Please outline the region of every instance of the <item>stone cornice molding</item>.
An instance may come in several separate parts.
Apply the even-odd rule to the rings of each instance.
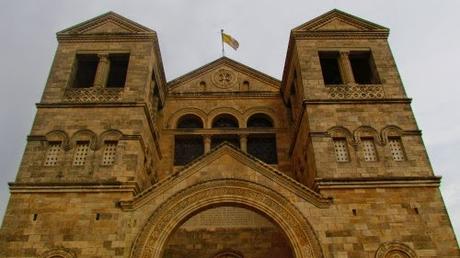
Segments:
[[[375,177],[353,178],[315,178],[315,189],[319,190],[328,189],[341,189],[372,188],[397,188],[420,187],[439,187],[441,179],[441,177],[436,176],[404,177],[386,176],[381,177]]]
[[[115,192],[122,192],[131,193],[133,196],[139,192],[139,188],[136,183],[104,182],[59,182],[30,183],[17,182],[12,182],[8,183],[10,191],[10,193],[92,193]]]
[[[134,197],[130,200],[126,200],[120,201],[120,206],[125,210],[131,210],[139,208],[160,195],[165,191],[184,180],[223,155],[228,154],[243,164],[250,167],[257,172],[263,175],[268,179],[316,206],[322,208],[328,207],[332,200],[324,197],[271,166],[266,164],[254,157],[246,153],[227,143],[223,143],[208,153],[200,157],[183,167],[182,169],[153,185]]]
[[[412,100],[411,98],[385,98],[381,99],[305,99],[303,102],[304,105],[308,105],[329,104],[409,104],[413,101]]]
[[[200,99],[221,98],[236,98],[234,97],[243,98],[271,98],[280,96],[280,92],[269,92],[264,91],[258,92],[233,91],[231,92],[194,92],[172,93],[168,93],[168,98],[188,98],[186,99],[195,98]]]

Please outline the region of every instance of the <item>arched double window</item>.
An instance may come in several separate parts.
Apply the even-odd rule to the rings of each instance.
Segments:
[[[188,163],[198,157],[204,154],[204,148],[203,137],[200,135],[175,135],[174,161],[174,165],[180,166]],[[177,124],[177,128],[182,129],[188,129],[192,130],[194,129],[203,128],[203,122],[200,117],[195,115],[189,114],[183,116],[179,119]]]
[[[229,114],[222,114],[215,117],[212,122],[212,128],[219,129],[233,129],[239,128],[239,124],[237,119],[233,116]],[[211,148],[214,148],[224,142],[227,142],[239,148],[240,146],[240,140],[238,135],[236,134],[218,134],[220,135],[216,135],[212,136],[211,141]]]
[[[268,164],[277,164],[277,159],[276,136],[274,133],[263,133],[261,134],[249,134],[247,141],[247,152]],[[273,128],[273,120],[266,114],[259,113],[253,115],[248,119],[247,123],[247,127],[256,129],[259,128]]]

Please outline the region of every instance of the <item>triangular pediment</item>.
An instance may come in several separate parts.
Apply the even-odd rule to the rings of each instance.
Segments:
[[[384,27],[371,22],[352,15],[336,9],[334,9],[297,27],[293,29],[293,32],[306,32],[329,31],[353,31],[357,32],[380,31],[388,31],[388,29]]]
[[[137,23],[122,16],[113,12],[109,12],[71,27],[64,30],[58,32],[58,35],[66,35],[77,34],[81,35],[108,34],[125,34],[154,33],[154,31]]]
[[[285,191],[291,194],[295,194],[316,206],[321,207],[330,205],[330,199],[324,198],[319,194],[269,165],[244,152],[228,143],[224,143],[211,151],[188,164],[183,168],[172,175],[162,180],[148,189],[145,190],[131,200],[124,201],[120,204],[127,209],[131,209],[146,202],[150,199],[153,199],[167,191],[176,187],[187,187],[209,181],[222,180],[233,180],[250,181],[259,184],[263,181],[267,181],[271,185],[276,185],[276,191],[280,192]]]
[[[274,78],[256,70],[226,57],[222,57],[197,69],[169,82],[168,85],[169,92],[173,94],[211,92],[215,93],[224,92],[279,92],[280,81]]]

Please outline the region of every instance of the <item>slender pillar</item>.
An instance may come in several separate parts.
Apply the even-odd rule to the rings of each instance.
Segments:
[[[211,148],[211,135],[203,135],[204,146],[204,150],[206,154],[207,153],[210,152]]]
[[[99,60],[95,77],[95,81],[94,85],[95,87],[99,87],[101,88],[106,86],[107,79],[108,77],[110,61],[109,60],[109,55],[106,53],[102,54],[98,54]]]
[[[246,134],[242,134],[241,136],[240,134],[240,147],[243,152],[247,152],[247,136]]]
[[[346,84],[350,84],[355,82],[352,69],[351,64],[349,60],[349,56],[350,52],[348,51],[341,51],[340,54],[340,65],[342,76],[345,85]]]

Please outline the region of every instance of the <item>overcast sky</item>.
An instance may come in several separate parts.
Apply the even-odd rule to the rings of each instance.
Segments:
[[[56,32],[111,10],[152,29],[158,33],[167,80],[171,80],[221,56],[220,29],[224,29],[239,41],[241,47],[235,52],[228,48],[227,56],[277,78],[281,78],[290,30],[295,27],[332,9],[336,8],[387,27],[391,29],[389,41],[408,96],[414,99],[412,106],[436,175],[442,176],[441,191],[458,236],[460,232],[460,114],[460,14],[460,1],[414,1],[388,0],[382,1],[280,0],[201,0],[93,1],[61,1],[63,0],[17,1],[0,1],[0,50],[0,216],[2,216],[7,204],[9,196],[7,182],[14,181],[20,161],[36,110],[35,105],[40,99],[57,45]]]

